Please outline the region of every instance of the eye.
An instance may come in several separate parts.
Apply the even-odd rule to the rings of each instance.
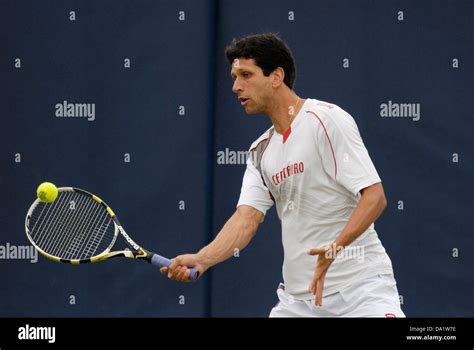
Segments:
[[[248,78],[252,75],[248,72],[243,72],[242,75],[244,78]]]

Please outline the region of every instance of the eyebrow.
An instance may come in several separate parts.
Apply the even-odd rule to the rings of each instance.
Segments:
[[[252,74],[254,73],[249,70],[250,69],[244,68],[238,68],[234,71],[236,72],[240,72],[245,71]],[[233,72],[231,72],[230,75],[233,79],[234,77],[235,76],[237,75]]]

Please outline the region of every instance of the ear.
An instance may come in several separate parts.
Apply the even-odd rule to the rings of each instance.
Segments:
[[[284,68],[278,67],[271,73],[272,79],[272,87],[276,88],[283,84],[285,76],[285,73],[283,69]]]

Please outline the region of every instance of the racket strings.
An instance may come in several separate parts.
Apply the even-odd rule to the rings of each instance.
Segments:
[[[69,259],[76,259],[81,258],[81,253],[88,237],[88,231],[91,227],[91,224],[95,223],[98,216],[104,214],[99,205],[95,206],[90,200],[79,202],[77,209],[82,211],[83,215],[79,218],[74,219],[63,229],[70,233],[65,239],[62,245],[56,248],[56,250],[52,252],[59,255],[59,252],[64,252],[64,258]],[[63,244],[67,242],[67,245]]]
[[[93,256],[103,240],[104,235],[107,231],[108,227],[109,227],[112,220],[107,213],[104,212],[102,216],[97,216],[97,222],[100,222],[100,224],[96,224],[90,234],[89,239],[85,240],[86,243],[83,250],[81,250],[82,254],[79,258],[83,258],[86,256]]]
[[[94,200],[89,196],[78,192],[62,191],[53,203],[44,203],[40,202],[31,214],[28,227],[31,227],[29,234],[33,242],[46,253],[64,259],[87,259],[99,254],[108,249],[114,241],[116,236],[115,227],[113,220],[102,205]]]
[[[54,236],[54,230],[58,222],[55,223],[55,219],[57,218],[60,211],[63,207],[64,203],[70,195],[68,192],[65,196],[58,196],[58,200],[51,205],[39,204],[47,209],[44,216],[40,215],[34,225],[32,233],[32,237],[36,240],[37,244],[45,248],[43,243],[45,243],[50,237]],[[42,213],[45,211],[43,207]]]
[[[78,209],[83,211],[83,215],[79,218],[71,222],[69,227],[65,228],[71,233],[67,238],[68,243],[67,247],[62,246],[57,249],[56,252],[65,250],[65,258],[70,259],[76,259],[81,258],[81,254],[84,244],[87,244],[87,240],[90,233],[89,232],[97,222],[98,215],[106,215],[99,204],[88,199],[86,203],[80,202]]]
[[[58,211],[57,219],[51,227],[51,234],[44,239],[43,242],[45,249],[55,255],[62,251],[68,244],[74,231],[71,230],[73,224],[80,219],[77,215],[68,215],[69,213],[77,210],[81,212],[82,206],[83,198],[75,198],[72,195],[69,199],[64,201],[60,211]]]

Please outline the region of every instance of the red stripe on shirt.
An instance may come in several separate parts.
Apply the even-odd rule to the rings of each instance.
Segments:
[[[328,140],[332,153],[334,162],[335,170],[335,179],[337,175],[337,164],[335,154],[331,140],[329,136],[326,128],[324,124],[320,118],[317,114],[311,111],[306,111],[306,113],[310,113],[312,114],[318,119],[322,126],[324,130]]]

